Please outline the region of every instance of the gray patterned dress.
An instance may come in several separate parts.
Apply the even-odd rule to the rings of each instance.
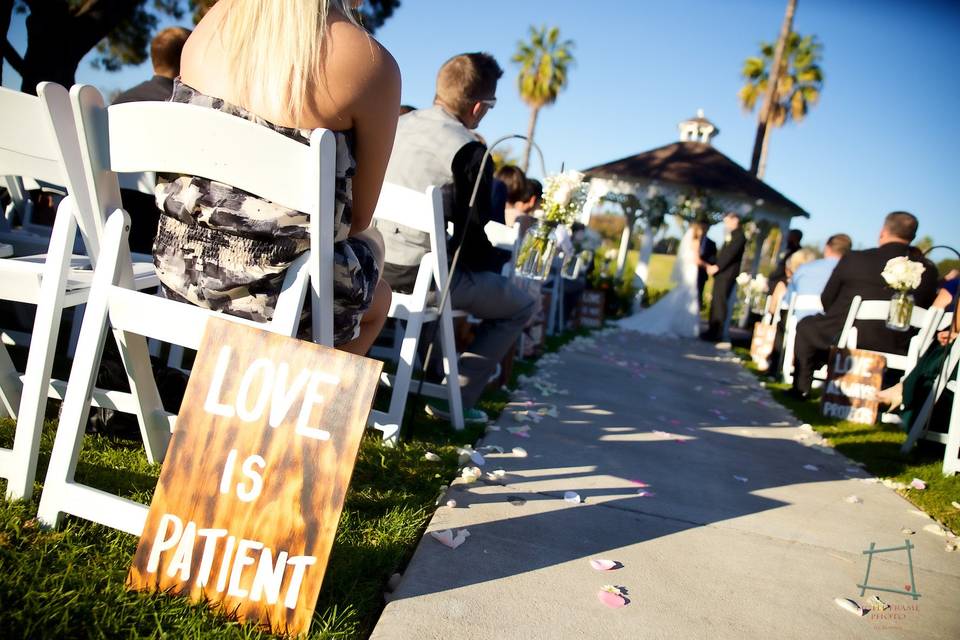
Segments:
[[[161,215],[153,253],[158,276],[167,297],[225,313],[259,321],[271,320],[286,272],[292,261],[309,249],[309,215],[274,204],[242,190],[198,176],[171,176],[157,184],[155,195]],[[351,182],[356,166],[352,153],[352,131],[335,132],[337,144],[336,175],[336,207],[334,217],[334,344],[346,343],[358,335],[360,318],[370,305],[379,276],[376,259],[365,241],[349,237],[352,200]],[[260,124],[307,145],[312,130],[280,127],[223,100],[205,95],[176,79],[171,101],[208,107]],[[309,310],[301,321],[301,336],[309,337]],[[256,161],[256,149],[250,149],[251,162]]]

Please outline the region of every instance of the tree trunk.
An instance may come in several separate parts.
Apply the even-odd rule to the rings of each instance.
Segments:
[[[533,141],[536,124],[540,107],[536,106],[531,107],[530,119],[528,124],[527,137],[521,168],[524,172],[526,174],[528,170],[530,154]]]
[[[65,0],[27,1],[30,12],[26,20],[27,48],[23,58],[22,82],[21,91],[35,95],[37,83],[51,80],[68,88],[74,84],[76,71],[82,58],[116,27],[120,22],[131,14],[140,3],[127,0],[88,0],[73,11]]]
[[[777,89],[782,69],[787,39],[792,29],[792,24],[796,8],[797,0],[788,0],[787,6],[779,38],[775,50],[774,58],[770,69],[765,97],[762,106],[752,155],[750,171],[760,179],[764,175],[761,166],[761,156],[768,133],[769,123],[773,109],[772,108],[777,98]]]
[[[763,138],[761,146],[761,151],[758,165],[756,173],[756,176],[761,179],[764,177],[767,160],[768,149],[770,141],[769,129],[767,129]]]

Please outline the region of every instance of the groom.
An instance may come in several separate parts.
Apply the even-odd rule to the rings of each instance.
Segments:
[[[725,230],[725,239],[716,259],[716,263],[706,267],[707,273],[714,278],[708,330],[700,336],[703,340],[717,343],[721,338],[728,311],[728,300],[738,274],[746,245],[746,239],[741,227],[739,214],[728,212],[723,219]]]

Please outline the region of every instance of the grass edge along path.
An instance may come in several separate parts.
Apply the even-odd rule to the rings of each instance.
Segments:
[[[900,425],[887,424],[865,425],[824,417],[820,413],[819,397],[804,402],[788,395],[789,385],[773,381],[770,377],[758,371],[752,362],[747,349],[737,348],[735,352],[744,367],[757,376],[776,401],[787,409],[800,421],[811,425],[816,432],[828,440],[831,447],[848,458],[864,465],[864,469],[875,477],[906,485],[905,489],[894,489],[901,495],[944,527],[955,533],[960,531],[960,511],[951,502],[960,502],[960,475],[946,477],[942,476],[943,445],[922,439],[909,454],[901,454],[900,449],[907,435]],[[924,490],[913,489],[908,485],[916,477],[927,483]]]
[[[2,497],[7,482],[0,479],[0,638],[180,638],[269,638],[273,636],[185,598],[127,592],[123,583],[137,543],[137,537],[68,516],[59,530],[42,529],[35,518],[41,485],[38,481],[33,501],[9,501]],[[434,512],[443,486],[450,483],[458,471],[457,446],[478,441],[485,428],[476,426],[457,433],[447,423],[429,418],[418,410],[407,440],[393,450],[380,444],[378,432],[369,429],[362,442],[308,638],[364,638],[370,635],[384,606],[383,592],[390,576],[405,569]],[[161,466],[147,464],[141,443],[88,434],[76,473],[83,482],[149,504]],[[489,390],[478,405],[495,420],[510,399],[505,390]],[[49,420],[44,427],[37,478],[43,481],[57,424]],[[0,446],[11,447],[15,425],[11,419],[0,419]],[[545,352],[554,351],[586,330],[548,338]],[[517,361],[511,386],[521,374],[530,375],[537,367],[533,361]],[[441,462],[426,461],[423,454],[430,451],[440,455]]]

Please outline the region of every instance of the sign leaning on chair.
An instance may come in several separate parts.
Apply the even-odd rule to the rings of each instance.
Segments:
[[[220,605],[243,620],[260,623],[273,631],[297,635],[308,630],[382,364],[319,345],[212,318],[207,325],[146,522],[126,583],[133,589],[167,591]]]
[[[829,356],[827,378],[821,400],[821,408],[823,416],[841,419],[862,424],[872,424],[876,422],[879,409],[877,394],[881,390],[886,361],[883,355],[867,350],[832,347]]]

